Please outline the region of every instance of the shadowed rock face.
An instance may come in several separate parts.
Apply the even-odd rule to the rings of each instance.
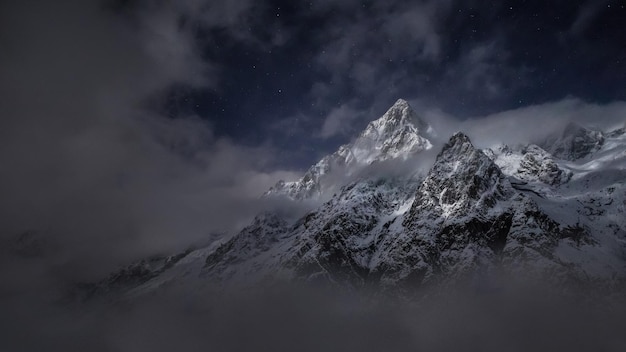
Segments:
[[[411,219],[420,214],[427,213],[435,217],[462,217],[472,208],[485,206],[489,207],[495,204],[498,198],[505,197],[510,190],[504,176],[496,165],[482,151],[475,149],[467,136],[457,132],[443,148],[430,172],[418,190],[416,197],[405,224],[409,225]]]
[[[486,149],[482,151],[500,167],[503,173],[516,179],[515,184],[520,185],[531,183],[535,184],[539,182],[549,186],[557,187],[570,181],[573,175],[571,171],[561,167],[552,155],[540,147],[534,144],[530,144],[525,146],[519,146],[514,149],[505,145],[498,146],[493,149]]]
[[[415,199],[403,222],[403,233],[397,236],[390,236],[383,246],[380,264],[372,269],[380,276],[382,285],[408,284],[412,286],[443,278],[458,278],[470,275],[481,267],[492,267],[505,258],[511,259],[525,254],[531,248],[543,248],[547,254],[552,251],[560,235],[558,225],[539,210],[531,199],[515,191],[497,166],[484,154],[473,146],[468,137],[458,132],[446,144],[426,178],[417,190]],[[535,236],[527,232],[526,228],[539,233]]]
[[[573,161],[584,158],[594,152],[600,149],[604,143],[605,139],[604,134],[598,131],[594,131],[583,127],[575,123],[569,123],[560,137],[550,139],[544,143],[544,148],[553,155],[561,159]]]
[[[532,179],[536,179],[549,185],[556,185],[566,183],[571,178],[572,174],[562,170],[548,153],[539,147],[531,144],[523,149],[522,152],[524,155],[520,163],[518,173],[524,178],[532,180]]]

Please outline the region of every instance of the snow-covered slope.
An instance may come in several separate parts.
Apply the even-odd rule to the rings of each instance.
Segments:
[[[266,192],[264,196],[287,196],[293,199],[306,199],[319,197],[322,193],[336,185],[327,176],[334,171],[339,172],[343,176],[352,174],[360,168],[381,161],[397,159],[407,159],[415,154],[432,148],[432,139],[434,132],[431,127],[420,118],[405,100],[399,99],[382,117],[369,123],[365,130],[351,143],[340,146],[337,151],[323,158],[309,169],[300,180],[291,182],[279,181],[276,185]]]
[[[608,287],[625,283],[626,277],[626,135],[623,129],[606,133],[592,131],[584,135],[602,135],[602,144],[585,149],[585,156],[573,158],[582,150],[577,147],[564,154],[567,160],[555,156],[537,145],[509,147],[504,145],[483,151],[476,148],[464,133],[455,133],[444,146],[426,175],[412,174],[390,177],[363,177],[353,180],[318,208],[292,223],[273,213],[260,214],[253,223],[223,243],[151,262],[142,262],[129,267],[96,286],[96,291],[110,291],[112,287],[132,298],[161,288],[182,285],[253,285],[278,281],[321,281],[349,287],[409,291],[416,287],[479,279],[497,271],[516,276],[548,275],[554,283],[592,283]],[[362,163],[367,167],[387,158],[399,158],[431,147],[431,143],[418,134],[426,125],[414,119],[406,103],[401,100],[381,118],[371,123],[358,139],[321,161],[339,159],[345,164]],[[302,188],[286,194],[295,199],[306,198],[319,191],[323,184],[321,162],[311,168],[316,174],[297,182]]]

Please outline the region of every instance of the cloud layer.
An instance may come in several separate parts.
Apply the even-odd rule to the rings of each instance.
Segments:
[[[71,1],[53,5],[42,0],[2,4],[2,46],[9,49],[0,58],[0,90],[3,96],[0,125],[0,158],[4,167],[0,177],[0,210],[4,215],[0,227],[1,238],[9,242],[24,231],[38,231],[62,248],[53,263],[81,275],[102,274],[118,265],[150,253],[178,250],[215,232],[227,231],[239,227],[266,206],[258,197],[279,178],[294,178],[292,173],[271,168],[275,151],[271,146],[244,146],[222,136],[215,136],[210,122],[192,115],[169,118],[160,107],[171,86],[210,87],[218,85],[213,63],[204,59],[198,49],[193,25],[180,24],[183,18],[222,27],[232,26],[234,32],[239,12],[248,5],[237,2],[227,9],[204,8],[204,2],[189,1],[172,3],[141,2],[129,7],[104,6],[97,1]],[[217,10],[225,16],[215,16]]]
[[[4,312],[14,319],[0,330],[3,348],[25,351],[54,351],[77,350],[102,351],[242,351],[261,350],[284,351],[378,351],[383,350],[406,351],[452,351],[456,350],[483,351],[587,351],[591,350],[620,351],[626,346],[626,341],[620,328],[625,312],[623,302],[616,300],[599,300],[592,302],[573,296],[566,297],[555,295],[544,287],[511,285],[508,289],[488,292],[450,288],[444,292],[431,292],[428,298],[412,303],[387,297],[373,298],[359,293],[307,287],[283,287],[262,291],[230,291],[218,296],[193,291],[161,293],[133,303],[100,306],[93,302],[60,312],[45,304],[26,307],[16,303]]]
[[[464,131],[478,147],[485,148],[500,144],[507,144],[512,145],[534,143],[539,144],[551,135],[561,133],[568,123],[573,122],[598,130],[609,131],[626,126],[626,102],[618,101],[606,104],[596,104],[587,102],[574,98],[567,98],[562,100],[504,111],[492,114],[463,119],[448,114],[435,107],[429,106],[418,100],[413,102],[413,106],[418,113],[436,129],[439,138],[444,140],[457,131]]]

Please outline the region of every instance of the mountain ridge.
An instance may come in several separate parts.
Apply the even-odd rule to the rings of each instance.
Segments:
[[[171,265],[129,285],[124,291],[134,296],[144,294],[173,283],[192,282],[194,286],[215,283],[237,283],[248,285],[277,280],[330,283],[355,289],[370,288],[408,292],[417,287],[467,280],[503,269],[511,275],[521,276],[548,275],[556,282],[567,283],[596,282],[609,287],[626,283],[626,172],[623,161],[626,157],[626,138],[623,133],[603,133],[604,142],[575,161],[556,157],[538,145],[511,147],[503,145],[494,149],[477,149],[465,133],[457,132],[443,146],[432,166],[425,175],[408,174],[394,177],[363,177],[352,179],[318,207],[295,221],[288,221],[273,213],[262,213],[247,227],[220,245],[199,249],[178,257]],[[382,118],[374,121],[360,135],[376,142],[367,145],[375,149],[401,135],[406,125],[413,134],[414,123],[404,123],[412,117],[408,103],[399,100]],[[305,175],[303,179],[321,190],[320,180]],[[421,152],[426,149],[412,150],[415,145],[408,143],[405,155]],[[307,197],[288,197],[296,202]],[[108,290],[105,282],[99,286],[104,292]],[[597,166],[601,164],[605,173],[598,173]],[[340,150],[353,149],[355,143]],[[375,139],[383,134],[386,141]],[[375,167],[375,161],[364,167]]]

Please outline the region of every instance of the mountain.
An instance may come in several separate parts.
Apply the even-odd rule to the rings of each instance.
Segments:
[[[603,145],[605,141],[605,136],[603,132],[599,131],[595,131],[584,127],[576,123],[570,122],[565,128],[560,136],[549,138],[544,144],[545,149],[554,156],[561,159],[572,161],[584,158],[594,152],[598,151]]]
[[[558,285],[589,284],[607,288],[623,285],[626,280],[626,137],[623,131],[602,132],[584,129],[584,136],[602,136],[602,144],[563,137],[559,143],[571,149],[558,149],[558,157],[538,145],[502,146],[483,150],[476,148],[468,136],[460,132],[454,134],[442,148],[428,172],[388,176],[365,176],[347,180],[330,199],[299,219],[290,221],[275,213],[260,213],[251,224],[224,242],[176,255],[133,264],[92,287],[92,292],[115,292],[125,297],[137,297],[171,286],[256,285],[277,282],[322,282],[353,289],[369,288],[410,294],[415,288],[459,282],[479,283],[501,274],[510,277],[549,277],[551,282]],[[427,124],[417,118],[406,102],[400,100],[381,118],[372,122],[357,139],[313,166],[301,180],[291,184],[301,188],[274,187],[267,196],[282,194],[297,200],[315,196],[327,186],[323,177],[332,166],[341,165],[347,173],[352,165],[370,169],[380,162],[397,159],[412,163],[411,155],[431,148]],[[568,127],[561,136],[572,136],[572,127]]]
[[[352,174],[360,168],[382,161],[398,159],[406,159],[422,151],[431,149],[434,132],[432,128],[420,118],[405,100],[399,99],[382,117],[369,123],[364,131],[351,143],[340,146],[337,151],[323,158],[306,172],[301,179],[291,182],[279,181],[276,185],[266,192],[264,196],[286,196],[290,198],[300,200],[319,197],[334,185],[329,175],[333,172],[337,172],[343,176]]]

